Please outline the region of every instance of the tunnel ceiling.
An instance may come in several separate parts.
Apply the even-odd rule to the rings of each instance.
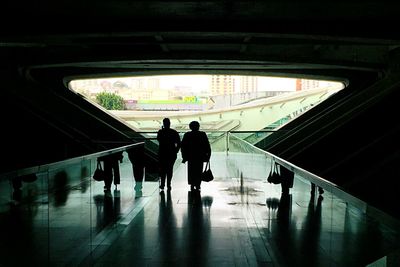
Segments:
[[[103,1],[76,1],[20,1],[16,0],[2,5],[0,48],[1,64],[8,67],[13,65],[30,70],[32,75],[45,74],[52,78],[118,74],[181,73],[212,73],[219,72],[326,77],[350,80],[361,73],[383,72],[389,67],[396,64],[400,41],[398,12],[400,4],[387,1],[281,1]]]

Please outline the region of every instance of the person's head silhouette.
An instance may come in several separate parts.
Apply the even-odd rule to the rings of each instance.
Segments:
[[[195,121],[191,121],[193,122],[190,122],[189,127],[192,131],[197,131],[199,130],[200,126],[199,122]]]
[[[167,129],[171,128],[170,127],[170,119],[168,118],[164,118],[163,121],[163,127]]]

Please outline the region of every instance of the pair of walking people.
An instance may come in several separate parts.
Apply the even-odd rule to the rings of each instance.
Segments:
[[[207,136],[204,132],[199,130],[200,126],[199,122],[193,121],[189,124],[190,132],[186,132],[181,140],[177,131],[170,128],[170,122],[169,118],[163,118],[163,127],[157,132],[157,139],[159,143],[159,162],[160,184],[160,189],[164,191],[165,183],[167,183],[167,189],[171,190],[171,184],[173,173],[173,167],[177,158],[177,154],[181,149],[182,163],[188,162],[188,183],[191,187],[191,190],[200,190],[201,186],[201,175],[203,171],[203,163],[210,161],[211,151],[211,147]]]

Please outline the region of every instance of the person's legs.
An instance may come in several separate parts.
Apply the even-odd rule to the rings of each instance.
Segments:
[[[159,173],[160,179],[160,189],[164,189],[165,185],[165,181],[167,173],[166,168],[166,162],[164,160],[160,160],[160,169]]]
[[[117,160],[113,160],[112,165],[114,177],[113,181],[116,188],[117,188],[117,185],[120,184],[120,178],[119,161]]]
[[[193,167],[193,163],[192,161],[188,161],[187,164],[187,175],[188,183],[191,187],[191,191],[192,191],[196,188],[194,188],[193,177],[192,179],[194,170]]]
[[[173,175],[173,168],[175,161],[176,160],[171,160],[167,163],[166,170],[167,184],[168,190],[171,190],[171,183]]]
[[[201,181],[201,176],[203,169],[203,162],[201,161],[190,161],[188,165],[188,177],[190,177],[191,186],[193,186],[198,190],[200,189]]]
[[[104,160],[104,170],[105,174],[104,185],[105,183],[104,189],[108,191],[109,190],[111,189],[111,184],[113,179],[112,166],[109,160]]]
[[[204,167],[203,161],[201,161],[197,164],[199,164],[197,168],[198,168],[197,171],[197,176],[196,189],[199,190],[201,189],[201,186],[202,178],[201,178]]]
[[[135,191],[140,191],[142,190],[142,186],[144,174],[144,166],[143,166],[139,164],[134,164],[133,167],[133,171],[135,182],[135,188],[134,186]]]
[[[288,195],[289,193],[289,188],[285,182],[283,180],[281,183],[281,191],[282,195]]]

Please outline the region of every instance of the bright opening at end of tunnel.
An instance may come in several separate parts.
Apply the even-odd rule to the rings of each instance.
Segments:
[[[161,76],[146,76],[85,79],[74,80],[69,83],[69,88],[104,110],[123,120],[138,132],[155,132],[161,128],[163,118],[169,117],[171,121],[171,126],[179,131],[187,131],[189,122],[196,120],[201,123],[201,129],[205,131],[250,131],[277,130],[284,125],[325,100],[345,87],[343,82],[321,80],[278,77],[222,75],[163,75]]]

